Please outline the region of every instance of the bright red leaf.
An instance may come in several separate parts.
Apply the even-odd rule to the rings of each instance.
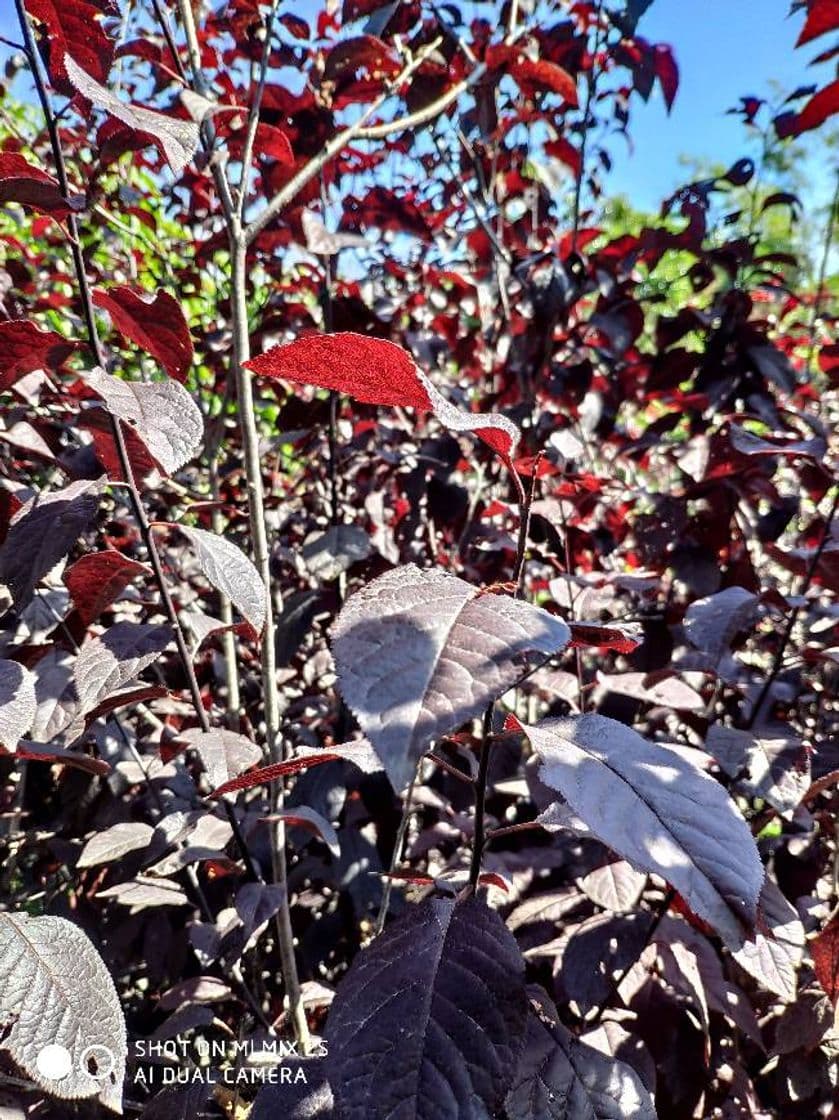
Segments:
[[[560,137],[555,140],[548,141],[545,145],[545,154],[555,157],[570,168],[575,176],[580,176],[582,165],[582,159],[579,150],[564,137]]]
[[[50,77],[60,92],[70,95],[74,92],[67,75],[64,55],[69,54],[82,68],[99,81],[104,81],[108,75],[116,44],[104,32],[100,20],[105,15],[117,15],[119,10],[110,0],[25,0],[25,7],[32,17],[45,25],[48,33],[45,42]]]
[[[596,647],[602,649],[611,649],[621,653],[629,653],[640,645],[643,635],[640,630],[636,631],[631,624],[607,624],[571,623],[571,647]]]
[[[806,104],[796,118],[794,129],[796,135],[817,128],[833,115],[839,112],[839,79],[833,82],[816,93]]]
[[[835,1005],[839,1004],[839,917],[834,917],[810,944],[816,976],[823,989]]]
[[[118,550],[109,550],[88,554],[80,558],[66,573],[65,582],[75,606],[84,624],[89,625],[115,600],[137,575],[152,574],[147,566],[122,555]]]
[[[295,157],[287,135],[283,130],[275,126],[260,122],[256,136],[256,150],[259,155],[277,160],[281,164],[292,168],[295,163]]]
[[[108,313],[116,330],[159,361],[169,376],[180,382],[185,382],[193,356],[193,345],[188,326],[178,303],[168,292],[160,290],[152,298],[127,286],[118,286],[107,290],[97,289],[93,291],[93,303]]]
[[[27,320],[12,320],[0,323],[0,390],[6,390],[22,377],[38,369],[57,369],[76,348],[77,343],[55,332],[43,330],[34,323]]]
[[[524,58],[518,61],[510,68],[510,72],[517,82],[527,92],[534,90],[546,90],[559,94],[573,107],[578,107],[578,100],[576,83],[569,73],[557,64],[544,60],[532,60]]]
[[[679,82],[679,70],[671,48],[663,44],[657,44],[655,48],[655,71],[660,83],[668,110],[671,110],[677,93]]]
[[[289,344],[276,346],[244,364],[257,374],[343,392],[364,403],[429,410],[432,406],[427,392],[418,379],[418,370],[411,356],[402,348],[388,341],[347,332],[328,335],[309,335]]]
[[[27,207],[62,221],[71,211],[83,208],[83,201],[77,198],[68,200],[62,193],[57,180],[51,175],[33,166],[21,154],[10,152],[0,152],[0,203],[15,202]]]
[[[445,426],[456,431],[471,431],[505,459],[509,459],[517,443],[518,429],[506,417],[495,414],[472,414],[461,411],[444,398],[405,350],[391,342],[350,332],[307,336],[289,344],[274,347],[243,364],[258,374],[339,391],[365,403],[412,408],[422,411],[432,411]]]
[[[227,782],[212,791],[212,798],[218,798],[228,793],[250,788],[256,785],[266,785],[278,779],[327,762],[339,760],[341,756],[325,750],[316,754],[291,759],[250,770]]]
[[[85,772],[99,776],[107,775],[111,770],[110,764],[103,760],[81,752],[68,750],[56,744],[31,743],[27,741],[20,741],[14,753],[20,759],[46,763],[50,765],[62,765],[79,769]]]
[[[839,28],[839,0],[811,0],[805,23],[795,45],[801,46],[826,33]]]

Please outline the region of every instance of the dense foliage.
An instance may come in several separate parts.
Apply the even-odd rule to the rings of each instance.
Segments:
[[[836,1117],[839,978],[839,495],[836,205],[802,214],[800,161],[815,139],[828,163],[839,81],[739,103],[744,157],[692,180],[649,215],[609,195],[608,173],[646,100],[679,96],[675,50],[642,36],[648,0],[508,0],[504,3],[356,0],[313,6],[240,0],[204,7],[189,0],[20,0],[0,100],[0,845],[0,1116],[95,1116],[481,1120]],[[834,60],[839,16],[835,0],[793,4],[801,49]]]

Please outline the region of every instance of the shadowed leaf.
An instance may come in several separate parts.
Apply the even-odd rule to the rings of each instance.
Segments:
[[[329,1049],[327,1073],[342,1120],[382,1120],[393,1115],[428,1120],[448,1116],[474,1120],[497,1113],[524,1043],[527,1004],[524,985],[524,963],[514,940],[496,913],[475,897],[464,902],[435,898],[411,909],[359,954],[338,990],[330,1010],[326,1033]]]
[[[629,1065],[606,1056],[578,1039],[558,1022],[550,1022],[531,1012],[527,1025],[527,1039],[524,1052],[506,1101],[506,1113],[510,1120],[629,1120],[655,1120],[656,1114],[652,1099],[637,1074]]]

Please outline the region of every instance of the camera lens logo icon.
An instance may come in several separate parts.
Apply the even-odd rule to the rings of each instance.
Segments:
[[[42,1048],[36,1058],[36,1069],[45,1080],[61,1081],[73,1072],[73,1056],[67,1048],[60,1044],[52,1043]],[[77,1069],[98,1081],[104,1080],[112,1074],[116,1065],[116,1056],[109,1047],[99,1044],[93,1044],[86,1047],[79,1056]]]
[[[72,1071],[73,1066],[71,1053],[66,1047],[55,1043],[44,1046],[36,1056],[36,1067],[41,1076],[47,1080],[60,1081],[69,1075]]]
[[[93,1044],[86,1047],[82,1052],[79,1059],[79,1066],[81,1070],[97,1080],[104,1080],[110,1076],[116,1065],[116,1057],[112,1050],[106,1046],[99,1044]]]

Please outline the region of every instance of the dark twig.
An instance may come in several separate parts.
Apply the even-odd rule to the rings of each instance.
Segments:
[[[337,429],[340,394],[335,390],[330,390],[329,396],[328,435],[328,470],[330,505],[330,518],[333,526],[337,526],[341,523],[337,460],[338,454]],[[333,276],[331,256],[325,251],[322,255],[323,278],[321,297],[324,333],[332,334],[334,329],[333,308]],[[321,169],[320,180],[321,205],[324,225],[326,221],[327,201],[325,178]]]
[[[477,888],[480,876],[482,859],[486,838],[486,826],[485,822],[487,789],[492,739],[492,725],[494,710],[492,703],[484,714],[482,726],[482,740],[478,774],[475,785],[476,792],[475,825],[469,879],[469,886],[473,893]]]
[[[802,609],[803,603],[797,603],[790,612],[770,669],[748,718],[742,726],[747,730],[753,727],[775,680],[781,670],[786,650],[796,623]],[[803,600],[806,596],[816,572],[823,552],[830,538],[832,524],[839,506],[839,485],[824,523],[821,540],[815,550],[805,573],[797,596]]]
[[[375,927],[375,935],[378,936],[383,931],[386,920],[392,893],[395,872],[403,856],[408,827],[412,811],[412,800],[414,788],[419,778],[423,760],[420,760],[406,792],[402,813],[395,840],[389,868],[389,872],[384,885],[382,898]]]
[[[589,1013],[585,1018],[587,1024],[599,1023],[609,1005],[638,959],[639,953],[621,971],[610,986],[609,992],[594,1010],[594,1014]],[[676,894],[673,888],[668,887],[659,903],[655,906],[642,950],[648,946],[653,939],[660,925],[670,908]]]
[[[590,125],[589,113],[597,92],[598,73],[596,69],[597,59],[601,44],[602,0],[598,0],[595,16],[596,28],[591,65],[586,76],[586,85],[583,112],[582,135],[580,150],[580,167],[575,183],[572,225],[572,251],[576,250],[580,224],[582,188],[584,178]]]
[[[837,172],[835,190],[830,204],[824,238],[817,282],[816,293],[811,313],[808,329],[809,339],[806,363],[806,372],[808,376],[811,372],[816,348],[816,331],[822,309],[828,265],[833,242],[833,238],[839,206],[839,172]]]
[[[488,775],[492,742],[492,725],[495,703],[491,703],[484,712],[480,761],[476,782],[475,829],[469,879],[469,889],[476,890],[480,875],[482,855],[486,841],[485,817]],[[538,463],[538,456],[534,464],[529,492],[526,492],[518,473],[511,467],[512,475],[519,499],[520,519],[516,558],[513,573],[513,580],[516,586],[516,598],[522,598],[525,555],[531,505],[534,497]]]
[[[264,588],[265,623],[260,655],[265,721],[266,752],[270,761],[276,764],[286,756],[287,748],[280,731],[281,715],[277,674],[270,549],[266,525],[260,445],[251,374],[244,364],[250,357],[250,337],[247,306],[248,248],[241,221],[222,162],[214,159],[211,165],[224,216],[230,254],[230,297],[233,344],[232,378],[235,384],[247,484],[248,508],[252,556]],[[282,890],[282,902],[275,916],[275,926],[282,973],[294,1033],[303,1053],[309,1053],[311,1040],[301,993],[295,953],[287,877],[287,856],[285,826],[281,817],[272,822],[272,870],[275,883]],[[193,88],[204,97],[210,89],[202,69],[200,41],[190,0],[180,0],[179,9],[187,46]],[[272,817],[282,808],[285,792],[282,781],[272,783],[270,799]],[[206,147],[212,148],[216,135],[208,120],[203,127]],[[259,99],[256,95],[252,101],[252,122],[255,109],[258,115]],[[263,52],[264,66],[267,66],[267,53]]]

